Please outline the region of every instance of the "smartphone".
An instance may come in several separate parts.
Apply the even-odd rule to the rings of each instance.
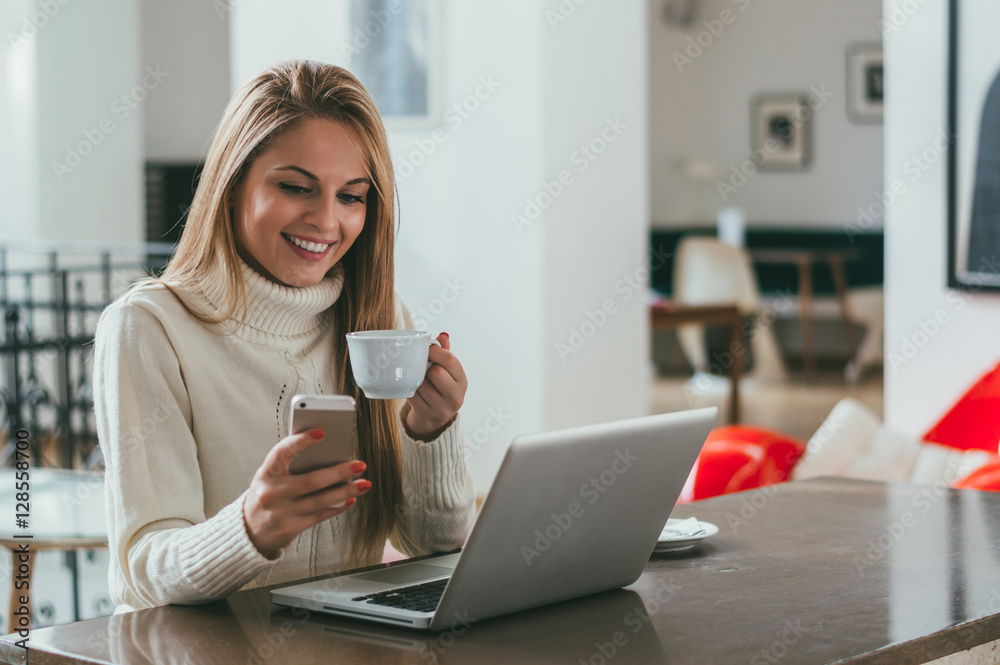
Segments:
[[[304,451],[291,461],[289,468],[291,473],[303,473],[345,462],[353,458],[355,447],[355,415],[356,403],[352,397],[340,395],[295,395],[291,400],[290,434],[295,434],[319,428],[325,431],[325,439]]]

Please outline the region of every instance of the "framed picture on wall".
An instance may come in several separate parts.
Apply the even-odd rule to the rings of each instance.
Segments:
[[[847,51],[847,115],[854,123],[881,123],[883,118],[883,88],[884,84],[883,67],[883,55],[881,43],[858,43],[850,46]]]
[[[349,67],[371,94],[387,128],[403,130],[420,129],[439,124],[441,119],[441,61],[440,0],[350,0],[350,19],[352,26],[352,42],[347,50]]]
[[[1000,3],[951,0],[949,20],[948,129],[934,145],[948,151],[947,187],[948,193],[948,287],[969,290],[1000,290],[1000,41],[996,40],[994,27],[1000,23]]]
[[[807,105],[807,95],[798,93],[757,95],[753,100],[751,107],[751,149],[761,170],[804,170],[808,165],[810,157],[809,148],[809,127],[813,110]]]

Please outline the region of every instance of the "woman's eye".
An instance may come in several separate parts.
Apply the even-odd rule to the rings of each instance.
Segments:
[[[343,202],[350,205],[361,204],[365,202],[363,197],[355,195],[347,194],[340,194],[339,197]]]
[[[283,190],[293,194],[302,194],[310,192],[311,190],[307,188],[288,183],[279,183],[279,187]]]

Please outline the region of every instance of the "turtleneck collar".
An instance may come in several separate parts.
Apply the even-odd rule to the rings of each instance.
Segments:
[[[239,266],[246,289],[247,307],[244,312],[235,314],[241,325],[280,337],[307,333],[323,323],[323,313],[333,305],[341,294],[344,283],[344,273],[342,264],[338,263],[320,283],[307,287],[288,287],[273,282],[261,275],[245,263],[242,258],[238,258]],[[203,285],[203,294],[215,309],[222,310],[227,296],[225,269],[220,262],[217,274]]]

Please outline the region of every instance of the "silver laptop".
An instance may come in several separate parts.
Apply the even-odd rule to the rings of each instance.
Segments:
[[[271,598],[277,604],[405,627],[462,632],[477,621],[629,585],[639,578],[717,415],[715,407],[515,437],[462,551],[394,565],[383,569],[323,579],[272,590]]]

